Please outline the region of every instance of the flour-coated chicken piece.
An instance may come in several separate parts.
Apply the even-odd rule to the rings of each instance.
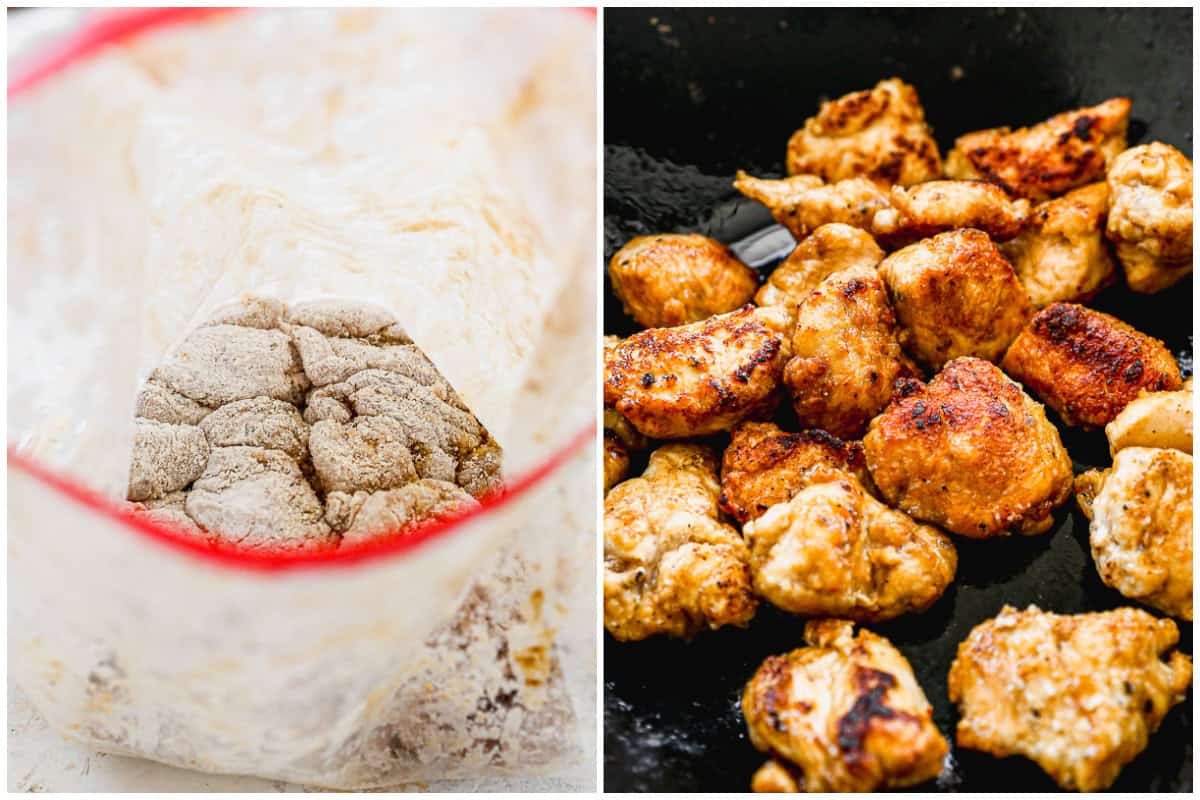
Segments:
[[[889,207],[887,192],[865,178],[853,178],[827,183],[816,175],[798,175],[784,179],[759,179],[739,170],[733,186],[745,196],[766,206],[775,220],[789,230],[799,242],[823,225],[839,223],[870,231],[876,211]]]
[[[1126,148],[1126,136],[1131,102],[1125,98],[1114,98],[1095,106],[1061,113],[1031,127],[1015,130],[1005,127],[978,131],[959,137],[946,159],[945,170],[949,178],[985,180],[999,185],[1011,194],[1035,201],[1042,201],[1083,185],[1102,180],[1113,159]]]
[[[926,386],[913,383],[872,421],[862,444],[873,481],[886,502],[913,517],[970,538],[990,538],[1011,531],[1024,534],[1044,533],[1053,525],[1052,511],[1071,495],[1072,463],[1054,426],[1047,420],[1043,408],[991,363],[973,358],[959,358],[948,363]]]
[[[1110,193],[1106,234],[1113,243],[1130,288],[1137,292],[1152,293],[1169,287],[1191,272],[1193,247],[1193,164],[1180,151],[1166,144],[1155,142],[1125,150],[1112,161],[1107,177]]]
[[[860,265],[831,275],[805,298],[797,310],[791,345],[792,357],[786,364],[782,375],[801,427],[820,428],[842,438],[860,438],[868,422],[890,402],[896,378],[917,376],[917,370],[901,349],[896,321],[883,282],[875,267]]]
[[[1113,316],[1074,304],[1056,303],[1036,314],[1013,342],[1002,363],[1004,370],[1035,393],[1069,425],[1093,428],[1105,425],[1143,391],[1172,391],[1181,388],[1182,378],[1174,358],[1162,342],[1138,331]]]
[[[665,445],[651,454],[645,474],[619,484],[610,491],[604,500],[604,604],[606,629],[618,640],[637,640],[660,634],[688,638],[707,628],[745,624],[753,617],[757,602],[750,589],[748,550],[739,532],[719,520],[717,467],[714,453],[707,446],[678,443]]]
[[[959,648],[949,674],[949,696],[963,714],[957,726],[957,747],[987,752],[1000,758],[1018,754],[1034,761],[1065,789],[1096,792],[1113,784],[1121,769],[1142,751],[1170,708],[1184,700],[1192,675],[1191,658],[1173,650],[1180,637],[1175,623],[1132,608],[1073,615],[1058,615],[1030,606],[1023,612],[1006,605],[997,616],[976,626]]]
[[[750,550],[750,566],[755,593],[788,612],[814,617],[834,616],[861,622],[875,622],[926,610],[941,596],[954,577],[957,561],[956,551],[948,536],[931,526],[915,522],[905,514],[887,507],[868,493],[857,479],[848,473],[821,472],[788,501],[774,505],[763,515],[745,525],[743,533]]]
[[[685,326],[651,329],[632,335],[605,351],[604,380],[604,402],[628,419],[639,432],[652,438],[666,439],[698,436],[726,430],[742,420],[769,415],[778,403],[780,378],[785,352],[783,334],[786,322],[780,309],[758,309],[748,305],[739,310]]]
[[[884,247],[895,249],[946,231],[967,228],[982,230],[994,241],[1005,241],[1018,235],[1027,221],[1030,211],[1029,200],[1013,199],[1000,187],[986,182],[966,180],[933,180],[907,188],[894,185],[889,194],[890,207],[876,212],[872,222],[872,233]]]
[[[861,629],[855,635],[850,621],[829,619],[809,621],[805,627],[806,646],[765,660],[748,683],[741,701],[751,743],[771,758],[754,776],[753,791],[859,792],[903,788],[938,777],[949,746],[932,721],[932,709],[907,660],[887,639]]]
[[[1190,378],[1184,382],[1182,389],[1176,391],[1144,392],[1126,406],[1105,428],[1111,454],[1115,456],[1118,451],[1126,447],[1143,447],[1168,448],[1191,454],[1193,445],[1192,382]]]
[[[662,234],[633,238],[612,256],[608,270],[614,293],[622,302],[625,312],[644,327],[667,327],[704,320],[716,314],[732,311],[750,302],[759,286],[758,274],[737,259],[727,246],[711,238],[695,234]]]
[[[1128,447],[1117,452],[1111,469],[1087,471],[1075,480],[1080,507],[1090,520],[1091,551],[1102,580],[1129,598],[1154,607],[1167,614],[1189,621],[1193,618],[1192,472],[1194,463],[1191,454],[1172,449]]]
[[[1103,236],[1108,198],[1107,184],[1098,182],[1074,190],[1060,197],[1041,203],[1035,207],[1025,228],[1018,237],[1000,245],[1001,252],[1009,260],[1035,308],[1040,309],[1054,302],[1086,302],[1114,281],[1115,265]]]
[[[766,282],[758,291],[754,301],[760,306],[785,306],[792,318],[799,303],[829,275],[857,266],[876,267],[884,256],[884,252],[867,231],[840,223],[830,223],[819,227],[801,241],[787,258],[772,271]]]
[[[786,502],[817,476],[832,472],[851,474],[867,486],[871,485],[866,469],[861,443],[842,440],[823,430],[813,429],[796,433],[784,431],[772,422],[743,422],[732,430],[730,443],[724,452],[722,461],[720,507],[726,514],[740,524],[756,519],[776,504]]]
[[[854,92],[821,104],[818,114],[806,121],[804,127],[795,132],[788,143],[787,168],[790,175],[813,174],[831,182],[851,178],[865,178],[883,187],[895,184],[907,186],[936,178],[942,173],[939,152],[928,125],[915,88],[896,78],[881,81],[872,89]]]
[[[904,248],[888,256],[879,266],[879,273],[885,282],[901,329],[900,340],[907,352],[935,370],[955,357],[971,356],[995,362],[999,360],[1032,314],[1032,307],[1012,267],[985,233],[970,228],[939,234]]]

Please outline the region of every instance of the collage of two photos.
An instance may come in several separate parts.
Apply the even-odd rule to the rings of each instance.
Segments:
[[[1192,8],[277,8],[8,8],[7,790],[14,793],[439,792],[1192,792]]]

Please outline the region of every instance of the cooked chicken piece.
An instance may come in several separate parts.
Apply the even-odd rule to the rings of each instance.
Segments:
[[[613,409],[604,408],[604,463],[605,493],[627,476],[632,453],[644,450],[648,445],[647,440],[622,416]]]
[[[907,186],[936,178],[941,175],[941,159],[915,88],[896,78],[880,81],[873,89],[855,92],[822,104],[817,115],[807,120],[803,128],[795,132],[788,143],[787,164],[789,174],[815,174],[828,181],[862,177],[884,187],[896,184]]]
[[[1109,192],[1105,183],[1094,183],[1040,204],[1034,208],[1025,230],[1016,238],[1000,245],[1001,251],[1012,264],[1035,308],[1040,309],[1054,302],[1085,302],[1114,281],[1115,266],[1102,236]]]
[[[900,347],[896,322],[884,285],[875,267],[860,265],[828,276],[799,306],[791,346],[793,356],[784,367],[783,380],[789,392],[801,427],[820,428],[842,438],[860,438],[868,422],[890,402],[896,378],[919,374]]]
[[[644,327],[666,327],[704,320],[716,314],[732,311],[751,301],[759,285],[758,273],[739,261],[727,247],[714,239],[694,234],[663,234],[635,237],[613,255],[608,268],[614,293],[622,302],[625,312]]]
[[[610,431],[606,429],[604,433],[604,488],[605,494],[614,486],[624,480],[627,475],[630,464],[630,455],[620,440]]]
[[[753,778],[754,791],[781,790],[813,792],[862,792],[911,786],[939,776],[949,746],[932,721],[932,708],[903,655],[887,640],[861,628],[854,636],[852,622],[827,619],[808,622],[805,628],[806,647],[766,659],[744,689],[742,707],[752,744],[772,759]]]
[[[766,206],[775,220],[789,230],[799,242],[821,226],[832,223],[841,223],[869,231],[876,212],[889,206],[886,192],[868,180],[861,178],[853,178],[827,184],[818,177],[811,175],[799,175],[785,179],[776,180],[755,178],[740,170],[733,185],[744,195]]]
[[[1156,142],[1125,150],[1113,160],[1107,178],[1110,194],[1106,234],[1114,244],[1130,288],[1137,292],[1152,293],[1167,288],[1191,272],[1193,247],[1193,163],[1176,149],[1168,145]]]
[[[1004,370],[1038,395],[1044,403],[1059,413],[1066,424],[1092,428],[1106,425],[1142,391],[1178,390],[1183,382],[1176,362],[1162,342],[1138,331],[1112,316],[1074,304],[1055,303],[1034,316],[1012,344],[1002,362]]]
[[[1179,638],[1176,624],[1131,608],[1075,615],[1054,615],[1030,605],[1023,613],[1006,605],[998,616],[975,627],[959,648],[949,674],[949,697],[962,711],[955,738],[959,747],[984,751],[999,757],[1022,755],[1034,761],[1065,789],[1094,792],[1112,785],[1121,769],[1145,748],[1150,734],[1155,731],[1170,708],[1184,700],[1192,670],[1190,657],[1172,650]]]
[[[959,137],[945,164],[946,176],[957,179],[977,179],[997,183],[1011,194],[1037,201],[1045,200],[1077,187],[1103,179],[1108,166],[1117,155],[1126,148],[1126,132],[1131,102],[1125,98],[1114,98],[1092,107],[1061,113],[1031,127],[1014,131],[1006,127],[978,131]]]
[[[750,566],[755,593],[788,612],[815,617],[833,616],[863,622],[881,621],[928,609],[943,593],[954,577],[957,552],[947,536],[931,526],[919,524],[872,497],[858,480],[847,473],[823,471],[788,501],[774,505],[762,516],[746,524],[743,533],[750,550]]]
[[[1041,407],[992,364],[975,358],[959,358],[948,363],[925,387],[913,382],[872,422],[863,441],[868,468],[884,500],[917,519],[972,538],[989,538],[1012,530],[1024,534],[1043,533],[1052,526],[1052,511],[1069,497],[1072,484],[1072,464],[1058,434]]]
[[[1191,454],[1193,437],[1192,412],[1192,379],[1188,378],[1180,391],[1144,392],[1126,406],[1104,429],[1110,445],[1110,453],[1115,456],[1118,451],[1127,447],[1143,447],[1170,448]]]
[[[615,486],[604,500],[605,571],[604,576],[605,628],[618,640],[639,640],[658,634],[689,638],[704,629],[746,624],[754,615],[757,602],[750,589],[748,550],[738,531],[720,522],[717,501],[719,490],[714,452],[706,446],[679,443],[666,445],[652,453],[645,474]]]
[[[1028,298],[1013,269],[986,234],[978,230],[965,229],[947,232],[918,242],[892,254],[880,264],[879,273],[886,283],[901,329],[900,340],[905,349],[920,361],[936,369],[955,357],[971,356],[995,362],[999,360],[1032,313]]]
[[[885,255],[868,232],[837,222],[819,227],[800,243],[793,251],[770,275],[766,284],[756,293],[755,302],[760,306],[785,306],[794,323],[795,308],[823,280],[830,275],[857,266],[876,267]]]
[[[636,334],[605,350],[604,383],[604,402],[626,417],[640,433],[653,438],[685,438],[726,430],[743,419],[767,415],[777,406],[779,381],[784,361],[783,321],[777,311],[748,307],[685,326],[647,330]]]
[[[906,189],[899,186],[892,187],[889,198],[890,207],[877,211],[873,218],[872,233],[886,247],[894,249],[943,232],[963,228],[981,229],[997,242],[1011,239],[1019,234],[1030,213],[1029,201],[1024,199],[1013,200],[998,186],[980,181],[935,180]]]
[[[776,504],[787,502],[816,475],[832,472],[852,474],[870,488],[861,443],[845,442],[822,430],[816,429],[795,433],[785,432],[771,422],[743,422],[733,429],[730,443],[723,454],[720,503],[721,510],[740,524],[756,519]]]
[[[1189,621],[1193,620],[1192,603],[1192,455],[1173,449],[1129,447],[1117,452],[1111,470],[1092,470],[1077,477],[1076,484],[1080,507],[1090,520],[1091,550],[1103,582],[1130,598],[1159,609],[1165,613]]]

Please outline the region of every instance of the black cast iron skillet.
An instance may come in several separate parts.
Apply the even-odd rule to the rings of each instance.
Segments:
[[[773,224],[765,209],[733,192],[729,183],[738,167],[762,176],[782,176],[786,139],[825,100],[896,75],[916,85],[943,154],[963,132],[1002,125],[1026,125],[1061,111],[1124,94],[1134,100],[1129,143],[1162,140],[1192,156],[1191,10],[711,9],[611,9],[605,11],[605,208],[606,258],[635,234],[692,230],[735,244]],[[764,606],[748,628],[703,633],[690,643],[657,639],[636,643],[605,642],[605,789],[609,791],[744,791],[763,758],[748,742],[739,707],[740,689],[765,657],[801,645],[803,620]],[[947,699],[946,676],[958,644],[978,622],[995,615],[1004,603],[1068,613],[1135,605],[1101,584],[1090,557],[1086,523],[1072,502],[1058,511],[1052,534],[975,542],[956,537],[960,563],[955,583],[927,613],[871,627],[904,651],[935,709],[935,721],[952,745],[957,712]],[[1192,713],[1190,696],[1168,716],[1144,753],[1125,769],[1113,789],[1129,791],[1192,791]],[[1137,296],[1118,284],[1091,304],[1166,342],[1191,374],[1191,279],[1155,296]],[[953,747],[951,768],[922,790],[1051,791],[1057,788],[1037,766],[1022,758],[999,759]],[[1104,434],[1068,429],[1052,414],[1078,470],[1110,464]],[[638,329],[608,291],[605,332],[626,335]],[[1191,625],[1181,624],[1181,650],[1192,653]]]

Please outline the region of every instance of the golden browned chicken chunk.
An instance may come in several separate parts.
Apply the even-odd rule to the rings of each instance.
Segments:
[[[609,429],[604,430],[604,488],[605,494],[615,485],[624,480],[628,473],[630,462],[630,454],[621,441]]]
[[[1105,428],[1111,454],[1115,456],[1118,451],[1126,447],[1149,447],[1174,449],[1191,454],[1193,442],[1192,381],[1190,377],[1179,391],[1144,392],[1126,406]]]
[[[726,246],[711,238],[695,234],[663,234],[634,238],[614,254],[608,267],[614,293],[623,304],[626,313],[645,327],[666,327],[704,320],[716,314],[732,311],[750,302],[759,286],[758,275],[753,269],[740,262]]]
[[[785,324],[776,310],[748,307],[685,326],[646,330],[627,338],[605,352],[604,379],[604,402],[628,419],[638,431],[649,437],[664,439],[697,436],[728,429],[741,420],[768,414],[777,406],[779,381],[784,360],[783,331]]]
[[[1114,244],[1130,288],[1138,292],[1151,293],[1167,288],[1191,272],[1193,247],[1193,163],[1176,149],[1168,145],[1156,142],[1124,150],[1113,161],[1106,177],[1110,194],[1106,234]]]
[[[753,791],[860,792],[908,787],[939,776],[949,746],[932,721],[932,709],[904,656],[887,640],[863,629],[854,635],[852,622],[830,619],[809,621],[804,629],[807,646],[765,660],[743,691],[742,708],[752,744],[772,759],[753,776]]]
[[[978,179],[996,183],[1012,194],[1036,201],[1045,200],[1077,187],[1103,179],[1109,163],[1126,147],[1126,133],[1131,103],[1127,98],[1114,98],[1095,106],[1061,113],[1031,127],[1012,130],[1006,127],[977,131],[960,137],[945,162],[946,176],[957,179]]]
[[[790,175],[815,174],[828,181],[862,177],[884,187],[896,184],[907,186],[936,178],[941,174],[941,159],[915,88],[896,78],[880,81],[873,89],[855,92],[822,104],[817,115],[807,120],[803,128],[795,132],[788,143],[787,166]]]
[[[833,616],[863,622],[887,620],[903,614],[924,611],[940,597],[954,577],[957,559],[951,540],[936,528],[918,523],[878,501],[851,474],[826,471],[817,475],[787,502],[774,505],[762,516],[746,524],[742,532],[750,549],[750,565],[755,593],[781,609],[806,616]]]
[[[822,430],[814,429],[797,433],[785,432],[771,422],[743,422],[733,429],[730,443],[723,455],[720,504],[722,510],[740,525],[757,518],[772,506],[789,500],[812,479],[813,473],[844,472],[851,474],[870,487],[861,444],[857,442],[846,442]]]
[[[905,189],[899,186],[892,187],[889,197],[890,207],[876,212],[872,222],[872,233],[886,247],[894,249],[943,232],[963,228],[981,229],[994,241],[1003,241],[1018,236],[1030,213],[1029,201],[1024,199],[1012,200],[1005,191],[996,185],[980,181],[934,180]]]
[[[986,234],[978,230],[964,229],[947,232],[921,241],[893,253],[880,264],[878,272],[886,283],[901,329],[900,340],[905,349],[920,361],[936,369],[957,356],[971,356],[997,362],[1033,312],[1028,299],[1013,269]]]
[[[1075,480],[1080,507],[1090,520],[1091,551],[1103,582],[1130,598],[1159,609],[1165,613],[1189,621],[1193,620],[1192,471],[1192,455],[1173,449],[1130,447],[1118,451],[1110,470],[1085,472]]]
[[[604,470],[605,492],[625,478],[629,468],[632,453],[644,450],[648,445],[646,438],[636,431],[628,421],[613,409],[604,408]]]
[[[896,378],[918,375],[915,367],[904,354],[899,343],[896,321],[883,282],[875,268],[862,265],[830,275],[799,305],[791,345],[793,355],[784,368],[783,379],[802,427],[820,428],[842,438],[858,438],[869,421],[883,409],[891,399]]]
[[[1093,183],[1036,206],[1024,231],[1016,238],[1000,245],[1001,251],[1012,264],[1034,307],[1040,309],[1054,302],[1085,302],[1114,281],[1115,267],[1103,237],[1108,195],[1106,183]]]
[[[1034,392],[1068,424],[1091,428],[1105,425],[1143,391],[1179,390],[1182,379],[1176,362],[1162,342],[1138,331],[1114,317],[1079,305],[1056,303],[1037,313],[1013,343],[1001,363],[1004,370]]]
[[[959,648],[949,674],[949,696],[962,710],[956,737],[958,747],[984,751],[999,757],[1022,755],[1034,761],[1065,789],[1096,791],[1111,786],[1121,769],[1146,747],[1150,734],[1156,730],[1169,709],[1184,700],[1192,670],[1190,657],[1172,650],[1179,640],[1176,624],[1131,608],[1075,615],[1056,615],[1031,606],[1022,612],[1006,605],[998,616],[975,627]]]
[[[766,206],[776,221],[788,229],[799,242],[824,224],[839,223],[870,231],[876,211],[888,207],[887,193],[867,179],[854,178],[828,183],[814,175],[800,175],[778,180],[755,178],[740,170],[733,185],[744,195]]]
[[[1001,535],[1010,530],[1027,535],[1045,532],[1053,524],[1052,511],[1069,497],[1072,485],[1072,464],[1056,430],[1040,406],[992,364],[972,357],[952,360],[927,386],[913,385],[872,422],[863,441],[868,468],[883,499],[911,516],[967,537],[984,538]]]
[[[751,591],[747,547],[737,531],[719,521],[717,467],[712,449],[699,445],[678,443],[666,445],[652,453],[645,474],[615,486],[604,501],[604,593],[605,627],[618,640],[636,640],[659,634],[688,638],[706,628],[746,624],[754,615],[757,602]]]
[[[830,223],[819,227],[800,243],[793,251],[771,274],[756,296],[754,301],[761,306],[785,306],[794,320],[795,308],[819,283],[831,274],[856,266],[876,267],[885,255],[868,232],[842,223]]]

